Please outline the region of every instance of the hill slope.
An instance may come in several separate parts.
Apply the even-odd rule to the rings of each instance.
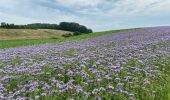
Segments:
[[[47,39],[52,38],[63,38],[62,35],[65,34],[71,33],[72,35],[72,32],[65,31],[59,30],[42,29],[41,29],[0,29],[0,40],[16,40],[31,39],[45,39],[49,38]]]
[[[109,100],[170,100],[168,97],[169,93],[169,86],[170,58],[170,27],[155,27],[151,28],[146,28],[139,30],[133,30],[126,32],[122,32],[95,37],[87,39],[73,41],[57,44],[57,43],[35,46],[31,46],[6,49],[0,49],[0,100],[6,100],[10,99],[15,100],[25,99],[54,100],[73,99],[77,100],[81,99],[88,100],[102,100],[100,99]],[[73,39],[75,39],[85,36],[83,35]],[[91,36],[94,34],[86,34]]]
[[[90,34],[86,34],[75,36],[70,37],[66,38],[63,38],[57,39],[54,37],[47,39],[43,39],[41,38],[37,39],[33,39],[26,37],[25,38],[25,39],[16,40],[11,38],[12,37],[8,37],[8,40],[3,39],[2,41],[1,39],[3,38],[1,37],[2,35],[1,31],[0,34],[0,48],[8,48],[22,46],[35,45],[49,43],[54,43],[58,42],[56,43],[62,42],[74,40],[78,40],[83,39],[95,37],[108,34],[119,32],[122,32],[132,30],[141,29],[139,28],[131,28],[133,29],[129,29],[113,30],[101,32],[98,32]],[[12,29],[10,30],[6,30],[6,32],[2,33],[5,34],[9,34],[11,36]],[[20,36],[19,35],[21,35],[22,34],[18,32],[15,33],[18,33],[18,36],[19,37],[22,37]],[[13,30],[16,31],[22,31],[20,30]],[[16,37],[15,35],[13,36],[17,38],[17,36]],[[42,35],[44,34],[40,34],[38,35]],[[27,32],[29,30],[28,28]],[[35,29],[34,31],[36,31]],[[35,34],[34,32],[33,34]]]

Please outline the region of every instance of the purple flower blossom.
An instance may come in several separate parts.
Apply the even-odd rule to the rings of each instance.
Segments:
[[[143,87],[143,91],[147,93],[148,86],[152,85],[152,81],[162,81],[168,75],[166,72],[167,66],[169,66],[169,61],[165,59],[170,55],[170,47],[166,44],[170,42],[170,27],[154,27],[152,28],[146,28],[139,30],[134,30],[126,32],[121,32],[97,37],[83,40],[71,41],[63,43],[57,44],[54,43],[36,46],[20,47],[16,48],[4,49],[0,49],[0,99],[5,100],[14,100],[41,99],[41,97],[49,97],[55,95],[60,96],[67,95],[71,98],[77,98],[82,97],[86,99],[92,98],[93,99],[101,99],[105,92],[110,96],[116,96],[123,95],[127,99],[133,100],[138,97],[136,97],[135,89],[137,89],[142,86]],[[160,83],[155,83],[158,87]],[[163,88],[162,86],[159,87]]]

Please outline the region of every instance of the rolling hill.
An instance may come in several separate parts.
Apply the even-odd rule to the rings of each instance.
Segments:
[[[85,34],[81,35],[73,36],[66,38],[61,37],[63,33],[64,34],[70,33],[71,32],[56,30],[38,29],[39,30],[27,29],[0,29],[0,48],[10,48],[22,46],[36,45],[50,43],[56,43],[69,41],[73,40],[77,40],[90,38],[99,36],[113,33],[122,32],[131,30],[142,29],[140,28],[131,28],[133,29],[128,29],[112,30],[100,32],[96,32],[91,34]]]
[[[0,29],[0,40],[17,40],[32,39],[51,39],[51,38],[55,39],[59,38],[63,38],[62,35],[70,33],[72,34],[72,32],[59,30],[42,29],[41,29]]]
[[[0,49],[0,100],[25,100],[29,99],[34,100],[101,100],[170,100],[169,95],[170,81],[169,77],[170,73],[170,44],[170,26],[165,27],[155,27],[145,28],[138,30],[123,30],[111,31],[75,36],[64,39],[53,39],[58,41],[75,40],[77,41],[69,41],[61,43],[56,43],[21,47],[5,49]]]

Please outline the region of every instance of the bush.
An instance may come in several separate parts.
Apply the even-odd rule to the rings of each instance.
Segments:
[[[78,33],[84,33],[82,34],[87,33],[92,33],[92,30],[87,28],[86,26],[78,24],[79,23],[71,22],[61,22],[59,25],[60,29],[63,30],[74,32],[75,32],[75,35],[81,35]]]
[[[62,37],[69,37],[73,35],[70,33],[66,33],[68,34],[63,34]]]
[[[80,34],[82,33],[77,31],[72,34],[74,35],[82,35]]]

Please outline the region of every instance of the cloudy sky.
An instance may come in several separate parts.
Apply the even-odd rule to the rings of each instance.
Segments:
[[[99,31],[113,29],[127,28],[134,27],[158,26],[161,26],[170,25],[170,0],[0,0],[0,22],[5,22],[19,24],[38,23],[36,22],[47,23],[58,23],[64,21],[73,22],[77,22],[79,23],[87,26],[95,31]]]

